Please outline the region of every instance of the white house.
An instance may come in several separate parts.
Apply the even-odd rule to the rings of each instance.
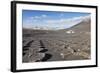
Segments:
[[[67,31],[66,32],[66,33],[71,34],[71,33],[75,33],[75,31],[71,30]]]

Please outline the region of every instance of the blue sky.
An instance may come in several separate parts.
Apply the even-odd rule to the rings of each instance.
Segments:
[[[90,13],[86,13],[72,12],[62,12],[50,11],[46,11],[32,10],[23,10],[22,13],[22,17],[23,27],[28,28],[37,28],[35,27],[41,28],[56,29],[63,29],[68,28],[80,22],[84,16],[85,17],[90,16]]]

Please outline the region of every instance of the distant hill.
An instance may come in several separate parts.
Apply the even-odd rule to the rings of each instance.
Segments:
[[[90,32],[91,26],[91,20],[90,19],[86,19],[81,22],[69,28],[60,30],[59,31],[65,32],[71,30],[75,32]]]

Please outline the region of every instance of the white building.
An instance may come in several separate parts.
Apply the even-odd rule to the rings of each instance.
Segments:
[[[71,33],[75,33],[75,31],[71,30],[67,31],[66,32],[66,33],[71,34]]]

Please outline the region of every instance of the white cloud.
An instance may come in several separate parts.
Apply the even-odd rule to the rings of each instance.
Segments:
[[[29,22],[25,23],[28,24],[30,22],[29,26],[27,27],[31,26],[32,27],[36,26],[41,27],[45,27],[49,29],[55,29],[53,28],[58,29],[63,29],[68,28],[79,23],[83,20],[85,19],[86,21],[88,17],[89,18],[91,17],[89,16],[83,16],[75,17],[67,19],[65,18],[57,19],[53,20],[55,19],[46,19],[42,21],[38,20],[40,18],[45,18],[48,16],[46,15],[42,15],[40,16],[36,16],[32,18],[27,20]]]
[[[64,16],[63,12],[62,14],[61,12],[60,17]]]
[[[66,19],[61,18],[63,19],[52,20],[48,20],[44,22],[49,23],[53,24],[54,22],[54,24],[57,23],[66,23],[73,22],[73,23],[77,21],[80,21],[84,19],[90,18],[90,16],[78,16],[80,17],[75,17],[67,19],[65,18]]]
[[[34,16],[29,18],[33,19],[38,19],[42,17],[39,16]]]
[[[48,16],[44,14],[43,13],[42,17],[45,18]]]
[[[66,23],[66,24],[70,22],[74,22],[77,21],[82,20],[83,17],[72,17],[74,18],[66,19],[67,18],[63,19],[64,18],[55,20],[50,20],[44,21],[47,23],[55,24],[60,23]]]
[[[46,18],[48,16],[44,14],[40,16],[34,16],[28,18],[30,19],[39,19]]]

